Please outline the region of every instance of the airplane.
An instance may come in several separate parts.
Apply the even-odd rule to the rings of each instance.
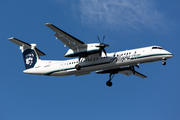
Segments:
[[[109,47],[109,44],[104,44],[104,40],[105,36],[103,38],[102,43],[98,37],[97,37],[100,43],[95,43],[87,44],[67,33],[50,23],[46,23],[45,25],[55,32],[55,37],[62,41],[69,49],[64,56],[67,57],[75,57],[77,58],[66,60],[57,61],[55,60],[41,60],[40,56],[44,56],[46,54],[36,48],[37,44],[29,44],[13,37],[8,39],[10,41],[20,46],[24,61],[26,69],[22,72],[29,74],[41,75],[52,76],[64,76],[73,75],[77,76],[89,74],[92,72],[99,74],[109,74],[109,79],[106,83],[107,86],[112,87],[112,80],[115,74],[121,73],[127,76],[134,75],[142,78],[146,78],[148,77],[136,71],[135,68],[136,66],[138,69],[140,64],[158,61],[162,61],[162,65],[166,65],[166,60],[174,56],[173,54],[159,46],[152,46],[134,49],[109,53],[106,52],[105,47]]]

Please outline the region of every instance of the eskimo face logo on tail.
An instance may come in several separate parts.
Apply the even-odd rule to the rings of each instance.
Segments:
[[[24,51],[23,54],[24,61],[26,69],[28,69],[34,67],[35,63],[36,65],[37,59],[37,58],[34,50],[30,49],[28,49]]]
[[[29,54],[25,56],[26,60],[26,65],[32,65],[33,63],[34,54]]]

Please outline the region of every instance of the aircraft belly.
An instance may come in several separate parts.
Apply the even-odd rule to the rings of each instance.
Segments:
[[[51,76],[67,76],[67,71],[56,71],[58,72],[54,72],[49,75]]]

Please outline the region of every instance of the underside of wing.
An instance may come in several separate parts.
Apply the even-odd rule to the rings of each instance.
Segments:
[[[123,67],[121,68],[116,68],[104,70],[96,71],[97,74],[107,74],[105,73],[115,74],[119,73],[123,74],[127,76],[134,75],[142,78],[146,78],[148,77],[136,71],[131,69],[131,67]]]
[[[148,77],[136,71],[128,70],[123,70],[125,71],[120,71],[118,72],[127,76],[134,75],[142,78],[146,78]]]
[[[49,27],[49,28],[55,32],[55,36],[60,40],[67,46],[71,49],[73,50],[74,49],[78,47],[81,48],[82,47],[86,47],[86,44],[85,43],[81,41],[69,34],[65,32],[57,27],[50,23],[46,23],[45,25]]]

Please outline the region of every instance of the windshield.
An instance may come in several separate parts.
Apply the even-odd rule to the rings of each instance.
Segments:
[[[161,47],[152,47],[152,49],[164,49]]]

